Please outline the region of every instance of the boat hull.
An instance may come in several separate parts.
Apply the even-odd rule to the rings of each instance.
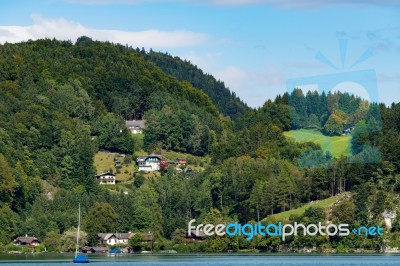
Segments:
[[[73,259],[73,263],[89,263],[89,261],[87,257],[83,255],[79,255],[77,256]]]

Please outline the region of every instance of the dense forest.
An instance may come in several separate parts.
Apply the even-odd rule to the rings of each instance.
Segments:
[[[189,62],[178,57],[173,57],[167,54],[151,51],[149,53],[143,52],[144,57],[154,63],[167,74],[175,77],[179,80],[188,81],[195,87],[203,91],[207,94],[218,109],[223,115],[230,117],[234,119],[241,116],[249,108],[237,96],[226,87],[222,81],[218,81],[211,75],[203,73],[203,71]]]
[[[393,221],[391,227],[384,226],[383,212],[398,212],[400,185],[400,103],[389,106],[368,102],[355,96],[338,92],[327,93],[307,92],[294,88],[293,92],[278,96],[256,109],[249,108],[219,81],[187,62],[169,55],[80,37],[75,43],[48,39],[0,45],[0,226],[0,251],[14,248],[11,243],[15,237],[26,234],[36,236],[49,251],[72,251],[76,224],[78,202],[82,205],[83,231],[83,244],[98,245],[97,232],[152,232],[155,238],[153,245],[145,249],[172,249],[182,252],[198,251],[217,252],[244,250],[276,251],[314,247],[345,252],[352,248],[380,250],[382,246],[400,247],[400,214]],[[345,238],[329,237],[305,237],[291,238],[284,242],[275,237],[257,237],[248,242],[244,237],[210,237],[202,242],[191,242],[185,238],[188,220],[194,219],[210,223],[273,221],[274,214],[297,208],[311,201],[326,199],[336,195],[347,195],[329,209],[311,207],[301,215],[291,216],[288,222],[299,221],[347,222],[352,225],[380,225],[385,227],[385,238],[353,236]],[[99,185],[95,177],[94,155],[100,150],[122,153],[132,157],[139,151],[151,152],[174,151],[205,158],[201,171],[177,174],[171,167],[156,177],[135,172],[132,176],[133,182],[121,185],[118,193]],[[282,132],[301,128],[311,128],[330,136],[340,135],[348,128],[352,128],[351,156],[334,158],[312,142],[297,143],[285,137]],[[125,119],[147,119],[143,139],[135,138],[125,126]],[[318,167],[303,164],[310,161],[319,161]]]

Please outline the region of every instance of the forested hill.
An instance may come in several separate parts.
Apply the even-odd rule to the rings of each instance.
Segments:
[[[225,84],[221,81],[217,81],[212,75],[206,74],[196,66],[189,62],[178,57],[163,53],[151,51],[147,53],[143,51],[142,52],[145,56],[145,58],[153,62],[166,73],[175,77],[179,80],[189,81],[193,86],[200,89],[206,93],[221,113],[234,119],[242,115],[249,109],[245,103],[225,86]]]
[[[87,37],[80,37],[74,45],[68,41],[44,40],[32,41],[16,44],[6,44],[1,47],[0,80],[9,80],[17,82],[22,87],[28,87],[31,91],[35,87],[39,89],[48,88],[52,82],[59,84],[67,83],[73,80],[79,81],[84,89],[94,101],[99,100],[108,111],[121,115],[128,119],[141,118],[146,111],[153,108],[160,109],[167,104],[181,109],[178,105],[182,106],[190,102],[190,105],[200,109],[200,113],[206,113],[217,117],[217,110],[206,95],[186,82],[182,82],[172,77],[165,75],[158,67],[144,59],[136,50],[125,46],[93,41]]]
[[[21,43],[0,45],[0,150],[3,173],[10,167],[31,176],[30,182],[41,179],[47,180],[53,185],[65,188],[71,188],[79,184],[89,192],[95,188],[93,161],[94,152],[97,148],[132,154],[135,149],[135,143],[124,123],[123,119],[142,119],[148,113],[150,126],[158,127],[156,135],[147,134],[147,147],[150,151],[157,148],[171,148],[180,151],[203,155],[209,150],[211,132],[218,133],[222,127],[220,113],[207,95],[186,81],[180,81],[173,77],[165,74],[153,63],[147,60],[133,48],[114,44],[94,41],[87,37],[80,37],[74,45],[71,41],[44,40],[30,41]],[[10,196],[4,191],[1,201],[19,205],[11,200],[15,187],[24,184],[20,182],[6,184],[10,191]],[[30,200],[22,199],[24,204]]]
[[[383,243],[400,248],[400,213],[398,209],[400,198],[400,103],[388,107],[340,93],[322,94],[297,90],[268,101],[259,109],[248,108],[220,83],[187,62],[165,55],[81,37],[75,43],[50,39],[0,45],[0,251],[14,250],[13,239],[24,234],[34,235],[51,251],[73,251],[75,246],[76,210],[79,202],[82,208],[82,244],[98,245],[98,232],[153,232],[155,241],[146,249],[170,249],[189,252],[208,252],[257,249],[262,251],[309,247],[340,249],[345,246],[356,248],[380,248]],[[305,210],[304,215],[289,217],[290,221],[348,223],[355,227],[362,225],[383,225],[383,212],[397,213],[386,239],[357,236],[349,238],[293,238],[283,243],[274,238],[255,238],[247,242],[243,236],[231,238],[212,237],[200,243],[186,240],[187,222],[194,218],[200,223],[254,222],[273,214],[301,207],[311,201],[326,199],[349,191],[352,197],[346,198],[331,210],[317,209]],[[347,128],[353,128],[350,134],[352,147],[347,157],[333,157],[314,142],[295,142],[283,135],[292,129],[304,129],[339,138]],[[139,172],[132,160],[141,153],[160,152],[186,156],[192,172],[186,172],[172,164],[165,170],[151,174]],[[116,163],[122,156],[127,178],[114,185],[98,185],[95,173],[106,169],[95,169],[94,157],[98,150],[104,150]],[[143,138],[133,136],[125,125],[124,119],[147,119]],[[226,115],[237,118],[227,120]]]

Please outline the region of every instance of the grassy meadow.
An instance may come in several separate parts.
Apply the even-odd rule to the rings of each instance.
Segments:
[[[320,131],[313,130],[309,129],[301,129],[299,130],[295,130],[283,132],[285,136],[292,139],[297,142],[313,142],[321,146],[324,151],[329,151],[333,157],[338,158],[342,156],[347,156],[351,155],[351,135],[339,136],[334,136],[332,137],[323,135]]]
[[[119,157],[121,156],[117,153],[114,153],[102,151],[100,151],[95,154],[94,160],[94,164],[96,169],[97,174],[108,172],[110,171],[110,168],[115,175],[116,173],[116,179],[125,182],[131,179],[132,176],[134,172],[134,166],[133,162],[129,165],[127,165],[123,164],[123,157]],[[122,168],[120,169],[118,174],[116,167],[114,159],[116,158],[118,157],[122,164]]]
[[[272,218],[278,221],[288,221],[290,216],[293,215],[302,215],[308,207],[321,207],[325,209],[332,207],[335,203],[339,201],[346,196],[346,193],[342,193],[328,198],[323,200],[310,202],[299,208],[287,211],[272,215],[271,215],[267,217]]]

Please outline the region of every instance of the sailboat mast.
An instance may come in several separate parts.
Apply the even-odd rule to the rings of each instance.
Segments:
[[[79,255],[78,254],[79,247],[79,243],[80,227],[80,204],[79,202],[78,215],[78,224],[77,233],[76,248],[75,256]]]

